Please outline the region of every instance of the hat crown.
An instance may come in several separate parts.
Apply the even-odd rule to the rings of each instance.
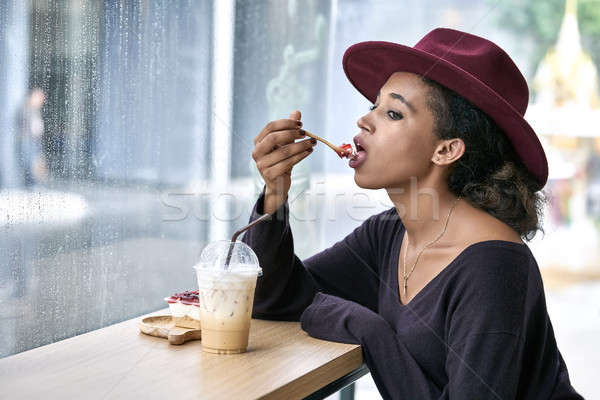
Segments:
[[[491,41],[474,35],[446,28],[437,28],[432,31],[422,38],[414,47],[447,61],[467,72],[485,84],[501,96],[523,116],[527,108],[529,97],[529,90],[525,79],[509,55]]]

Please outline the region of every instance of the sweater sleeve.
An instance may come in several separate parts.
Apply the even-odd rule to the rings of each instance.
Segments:
[[[403,343],[398,338],[392,326],[380,315],[356,303],[334,296],[321,293],[317,293],[312,304],[305,310],[301,317],[301,326],[309,335],[321,339],[347,343],[360,344],[363,350],[363,354],[377,388],[384,399],[433,399],[441,397],[441,389],[430,380]]]
[[[302,261],[294,253],[293,237],[289,222],[289,205],[287,200],[273,214],[271,219],[256,225],[248,230],[242,240],[252,248],[257,255],[264,274],[258,278],[252,316],[256,318],[279,320],[299,320],[303,311],[312,301],[316,292],[321,291],[352,300],[374,310],[376,310],[379,281],[378,276],[376,250],[377,236],[376,215],[369,218],[347,236],[330,247]],[[250,222],[260,217],[263,213],[265,186],[255,204],[250,217]]]
[[[520,381],[524,359],[524,339],[528,316],[526,301],[528,297],[537,296],[538,289],[528,286],[528,271],[523,253],[504,248],[490,248],[485,252],[472,252],[462,278],[455,283],[447,321],[447,347],[446,370],[448,377],[448,384],[445,391],[450,399],[514,399],[518,397]]]
[[[517,395],[522,362],[520,353],[522,348],[519,337],[507,332],[489,332],[485,333],[474,334],[462,343],[449,345],[446,367],[449,382],[445,390],[445,398],[454,399],[516,399]]]

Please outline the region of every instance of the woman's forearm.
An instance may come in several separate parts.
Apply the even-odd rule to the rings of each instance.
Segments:
[[[275,212],[275,216],[269,220],[254,226],[247,231],[242,240],[252,248],[258,257],[263,274],[257,281],[253,311],[253,318],[284,320],[299,320],[299,316],[312,300],[316,289],[315,285],[302,263],[294,253],[293,239],[288,218],[289,209],[284,201],[270,212]],[[251,214],[250,221],[257,219],[263,214],[269,211],[267,204],[266,189],[257,200]]]
[[[287,194],[283,195],[271,192],[267,187],[265,193],[263,209],[264,213],[273,214],[280,206],[284,204],[287,198]]]

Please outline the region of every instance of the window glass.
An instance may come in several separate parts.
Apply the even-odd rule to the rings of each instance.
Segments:
[[[208,1],[150,2],[46,1],[24,2],[4,1],[0,7],[0,123],[2,146],[0,204],[2,227],[0,234],[0,300],[7,313],[0,326],[0,356],[8,355],[114,323],[165,306],[163,298],[173,291],[187,289],[194,276],[191,268],[208,234],[207,219],[188,217],[202,214],[208,202],[190,196],[185,186],[210,179],[209,140],[212,4]]]

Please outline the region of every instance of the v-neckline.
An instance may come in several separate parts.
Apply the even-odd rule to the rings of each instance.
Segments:
[[[395,257],[392,258],[394,266],[393,271],[394,281],[394,290],[397,303],[402,307],[406,307],[412,303],[421,296],[423,292],[427,290],[436,280],[440,279],[441,275],[459,261],[466,253],[474,248],[484,244],[498,243],[512,245],[518,248],[522,248],[527,246],[528,244],[498,239],[491,239],[472,243],[466,247],[449,263],[418,291],[409,302],[405,304],[403,303],[400,295],[399,280],[399,259],[405,233],[405,228],[402,224],[401,232],[396,235],[396,248],[394,252]]]

